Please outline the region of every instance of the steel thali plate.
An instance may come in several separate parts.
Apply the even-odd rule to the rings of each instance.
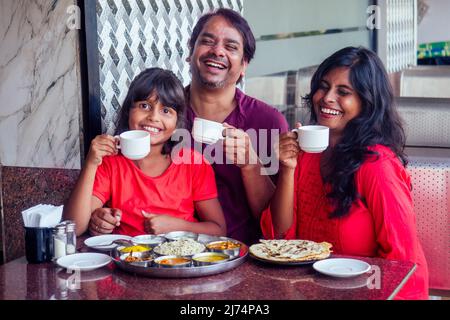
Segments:
[[[210,242],[223,240],[236,242],[241,244],[239,255],[236,256],[225,262],[204,266],[194,266],[174,268],[163,268],[151,265],[152,266],[140,266],[131,264],[120,259],[121,252],[116,247],[111,253],[112,259],[116,266],[122,270],[131,273],[148,277],[165,278],[192,278],[213,275],[232,270],[244,263],[248,255],[248,246],[241,242],[231,238],[225,237],[216,237],[200,234],[198,240],[198,242],[205,244],[205,245]]]

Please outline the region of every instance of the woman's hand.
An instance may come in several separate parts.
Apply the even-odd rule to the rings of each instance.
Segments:
[[[145,219],[144,224],[144,229],[146,233],[151,234],[164,234],[173,231],[179,230],[183,230],[184,220],[167,215],[163,214],[154,214],[143,211],[141,212]]]
[[[297,165],[297,161],[298,155],[301,149],[300,149],[297,138],[297,133],[291,131],[280,135],[279,143],[275,147],[275,152],[278,159],[282,168],[291,169],[295,169]],[[297,123],[296,128],[302,127],[300,123]]]
[[[116,227],[120,226],[120,222],[122,213],[121,210],[112,208],[98,208],[92,212],[91,217],[89,224],[89,232],[93,235],[97,235],[110,234]]]
[[[104,156],[109,156],[118,154],[117,141],[113,136],[108,135],[104,134],[106,135],[101,135],[97,136],[92,140],[90,148],[85,162],[96,166],[102,165],[101,164]]]

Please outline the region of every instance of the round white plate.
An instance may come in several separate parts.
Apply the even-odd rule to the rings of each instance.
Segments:
[[[112,261],[111,257],[105,254],[95,253],[79,253],[75,254],[64,256],[56,260],[56,262],[59,266],[67,269],[85,271],[89,271],[100,268],[107,265]]]
[[[103,251],[110,251],[115,248],[118,244],[107,245],[109,246],[103,246],[110,243],[115,240],[121,239],[130,240],[132,237],[126,235],[112,234],[106,234],[108,235],[103,235],[91,237],[85,240],[84,243],[87,246],[96,250]]]
[[[343,278],[358,276],[367,272],[371,269],[371,266],[365,262],[360,260],[343,258],[333,258],[331,259],[327,259],[316,262],[313,264],[313,268],[317,271],[326,275]]]

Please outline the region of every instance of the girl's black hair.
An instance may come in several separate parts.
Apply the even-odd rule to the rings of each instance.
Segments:
[[[173,72],[159,68],[148,68],[141,72],[131,83],[126,97],[122,105],[117,125],[115,134],[118,135],[123,132],[129,130],[129,115],[130,109],[135,107],[135,102],[147,100],[152,94],[156,94],[159,101],[165,106],[174,109],[177,113],[177,128],[184,128],[184,114],[186,106],[186,102],[184,88],[181,82]],[[169,154],[177,142],[168,139],[163,148],[163,154]]]
[[[404,153],[405,137],[400,118],[394,105],[394,95],[385,69],[382,62],[375,53],[365,48],[346,47],[329,56],[318,68],[311,80],[311,92],[304,98],[311,112],[311,123],[317,123],[317,117],[314,110],[312,99],[317,91],[324,76],[332,70],[339,67],[348,67],[350,72],[350,83],[358,95],[361,101],[361,112],[357,117],[348,122],[344,130],[342,138],[333,149],[330,161],[331,169],[329,174],[323,180],[331,185],[331,192],[327,195],[334,205],[336,209],[331,213],[331,217],[341,217],[347,215],[354,200],[360,197],[356,192],[354,179],[355,173],[366,159],[370,156],[379,156],[376,152],[369,151],[367,147],[379,144],[389,147],[398,157],[405,167],[408,161]]]

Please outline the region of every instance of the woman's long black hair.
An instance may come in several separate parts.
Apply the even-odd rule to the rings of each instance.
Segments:
[[[130,109],[135,107],[135,102],[147,100],[153,93],[157,95],[159,101],[165,106],[174,109],[177,113],[177,128],[184,128],[184,114],[186,106],[186,102],[184,88],[180,80],[171,71],[155,67],[146,69],[136,76],[131,83],[126,97],[122,105],[115,133],[117,135],[125,131],[129,130],[129,115]],[[170,140],[165,143],[163,150],[163,154],[169,154],[176,143]]]
[[[352,204],[359,196],[356,191],[355,184],[355,173],[368,157],[377,153],[369,151],[367,147],[379,144],[389,147],[398,157],[406,167],[407,159],[404,153],[405,137],[400,118],[395,108],[393,91],[389,81],[387,73],[382,62],[375,53],[365,48],[348,47],[338,51],[325,60],[318,68],[311,80],[311,92],[304,98],[311,111],[311,123],[317,123],[317,117],[314,110],[312,99],[317,91],[324,76],[332,70],[339,67],[348,67],[350,72],[350,83],[358,95],[361,101],[361,112],[358,116],[347,123],[341,139],[333,149],[329,163],[331,171],[328,175],[323,180],[331,185],[331,191],[327,196],[332,202],[335,208],[330,217],[342,217],[348,213]]]

